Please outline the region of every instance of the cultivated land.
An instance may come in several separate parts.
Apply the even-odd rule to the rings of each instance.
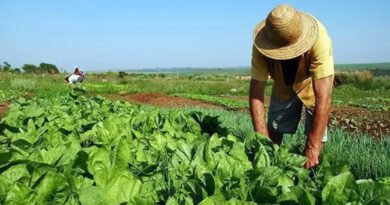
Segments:
[[[336,83],[333,93],[333,107],[329,124],[329,140],[323,154],[323,163],[315,170],[302,170],[304,141],[302,126],[295,136],[286,136],[285,143],[279,148],[253,133],[248,108],[249,71],[245,69],[216,69],[208,70],[190,69],[185,72],[181,69],[119,73],[115,72],[87,74],[86,81],[72,89],[63,81],[66,75],[0,74],[0,188],[0,204],[30,203],[45,204],[61,203],[72,204],[157,204],[222,204],[264,203],[299,204],[344,204],[351,201],[357,204],[390,204],[390,174],[390,91],[389,64],[338,65],[342,72],[336,75]],[[266,92],[269,97],[273,82],[269,81]],[[369,68],[372,72],[360,71]]]

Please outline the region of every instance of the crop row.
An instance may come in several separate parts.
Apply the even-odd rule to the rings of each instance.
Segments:
[[[0,90],[0,104],[5,103],[3,102],[9,101],[13,99],[15,99],[21,96],[22,94],[23,96],[23,92],[12,90]]]

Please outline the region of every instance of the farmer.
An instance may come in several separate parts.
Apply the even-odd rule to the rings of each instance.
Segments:
[[[64,79],[68,82],[69,86],[73,86],[72,85],[77,83],[79,82],[83,82],[85,75],[83,71],[82,72],[78,66],[75,66],[75,69],[73,73]]]
[[[281,145],[284,134],[295,134],[300,120],[302,108],[305,107],[305,133],[307,137],[305,153],[307,160],[304,167],[309,168],[319,165],[319,156],[324,143],[327,139],[327,125],[331,103],[331,95],[333,82],[334,66],[331,40],[324,26],[314,17],[308,14],[300,12],[288,5],[279,5],[272,10],[266,18],[256,28],[254,34],[254,43],[253,47],[250,89],[250,108],[253,125],[256,132],[268,137],[275,143]],[[265,85],[269,75],[273,80],[273,86],[268,113],[268,122],[265,121],[264,96]]]

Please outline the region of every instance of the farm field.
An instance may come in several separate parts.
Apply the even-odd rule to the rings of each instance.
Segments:
[[[266,139],[253,133],[247,103],[249,80],[247,71],[241,69],[235,72],[214,70],[210,72],[149,72],[120,73],[114,72],[88,74],[85,82],[70,89],[63,80],[66,75],[0,74],[0,204],[124,204],[348,204],[390,204],[390,131],[390,85],[388,76],[375,76],[366,71],[340,73],[333,94],[333,107],[329,124],[329,141],[325,147],[320,166],[312,170],[302,169],[305,159],[302,155],[305,141],[301,127],[295,136],[287,136],[284,144],[280,147],[274,145]],[[268,81],[266,95],[270,96],[272,83]]]

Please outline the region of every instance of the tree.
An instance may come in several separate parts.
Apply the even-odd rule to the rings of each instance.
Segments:
[[[119,76],[117,77],[122,78],[123,78],[129,74],[123,71],[119,71],[118,75],[119,73]]]
[[[25,64],[22,66],[22,70],[26,73],[38,73],[38,67],[36,65],[30,64]]]
[[[8,72],[11,71],[11,64],[10,64],[6,61],[4,61],[3,64],[4,64],[3,69],[4,72]]]
[[[59,74],[59,70],[58,69],[55,65],[46,63],[41,63],[38,68],[39,73],[57,74]]]
[[[10,71],[13,73],[20,74],[21,73],[21,69],[19,68],[15,68]]]

